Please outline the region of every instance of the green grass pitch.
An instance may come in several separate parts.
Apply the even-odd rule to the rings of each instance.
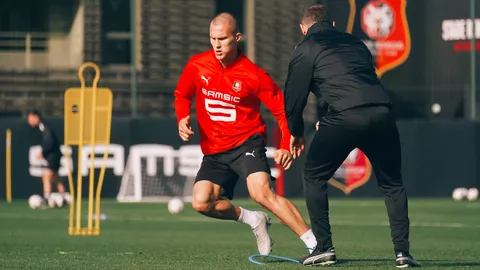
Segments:
[[[0,203],[0,269],[233,269],[300,269],[304,266],[290,262],[268,261],[267,265],[255,265],[248,261],[249,256],[257,253],[254,237],[250,229],[245,225],[234,222],[213,220],[195,213],[187,203],[183,212],[177,215],[169,215],[165,204],[121,204],[111,200],[102,201],[102,213],[107,214],[107,220],[101,222],[102,231],[99,237],[67,236],[68,208],[41,210],[30,210],[26,201],[15,201],[11,204]],[[422,269],[458,269],[463,268],[480,269],[480,202],[455,202],[450,199],[410,199],[411,234],[411,251],[415,258],[422,263]],[[334,243],[339,261],[335,268],[348,269],[394,269],[395,267],[385,207],[381,199],[331,199],[331,220]],[[306,254],[302,241],[275,218],[270,231],[275,243],[272,254],[297,259]],[[239,205],[254,209],[262,209],[249,200],[233,200]],[[307,216],[304,200],[293,200],[306,218]]]

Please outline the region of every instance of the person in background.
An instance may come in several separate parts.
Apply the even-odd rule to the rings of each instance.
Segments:
[[[37,158],[45,160],[47,163],[42,176],[43,192],[43,197],[47,202],[52,192],[52,185],[55,185],[58,191],[66,203],[70,205],[71,199],[70,194],[65,192],[64,184],[59,180],[58,171],[60,167],[60,160],[62,156],[59,140],[54,131],[51,127],[42,122],[41,114],[37,110],[28,111],[27,120],[28,124],[33,128],[38,128],[42,135],[42,151],[38,154]]]

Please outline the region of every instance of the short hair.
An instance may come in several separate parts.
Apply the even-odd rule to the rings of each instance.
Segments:
[[[324,5],[318,4],[312,4],[305,7],[302,12],[302,21],[301,19],[302,24],[312,24],[323,21],[330,21],[330,17],[328,9]]]
[[[223,12],[219,14],[211,21],[211,24],[222,24],[227,23],[231,24],[231,29],[234,34],[240,33],[239,29],[237,25],[237,22],[235,18],[232,14],[225,12]]]
[[[32,109],[34,110],[29,110],[27,113],[27,115],[32,114],[36,116],[41,119],[42,117],[41,118],[41,114],[38,110]]]

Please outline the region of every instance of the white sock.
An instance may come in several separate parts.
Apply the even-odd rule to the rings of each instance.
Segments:
[[[259,215],[254,211],[252,211],[239,207],[241,209],[241,213],[237,221],[248,225],[252,228],[254,228],[260,224],[261,222]]]
[[[317,243],[315,236],[312,231],[311,229],[310,229],[301,236],[300,237],[300,238],[305,244],[309,250],[310,253],[312,253],[313,249],[316,247]]]
[[[46,200],[50,197],[50,193],[44,193],[44,199]]]

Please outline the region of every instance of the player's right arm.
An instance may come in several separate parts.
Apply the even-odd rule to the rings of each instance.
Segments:
[[[284,110],[284,98],[282,93],[280,89],[267,72],[261,71],[259,78],[259,91],[257,95],[259,98],[267,107],[276,118],[279,127],[281,131],[281,140],[280,149],[276,150],[274,154],[274,158],[275,162],[281,166],[286,170],[290,168],[293,160],[293,157],[289,150],[289,141],[291,136],[289,132]]]
[[[174,107],[176,112],[178,127],[179,135],[183,141],[188,141],[194,134],[191,128],[190,123],[190,111],[191,107],[192,99],[196,92],[196,88],[194,79],[195,77],[195,69],[192,64],[190,60],[185,67],[181,75],[178,83],[176,88],[174,92],[175,99],[174,103]]]

